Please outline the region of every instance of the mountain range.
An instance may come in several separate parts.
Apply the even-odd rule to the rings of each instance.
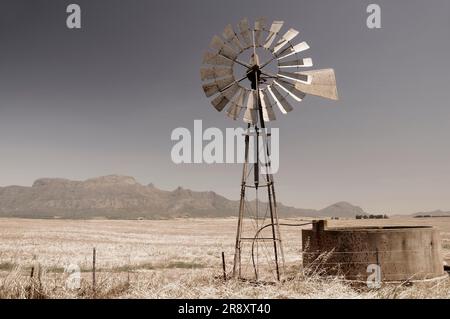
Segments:
[[[423,216],[440,217],[450,217],[450,211],[434,210],[436,211],[425,212],[421,212],[414,214],[413,215],[413,216],[418,217]]]
[[[180,217],[225,217],[238,215],[239,201],[235,200],[230,200],[212,191],[194,191],[180,187],[172,191],[158,189],[153,184],[143,185],[137,182],[134,177],[111,175],[79,181],[57,178],[44,178],[36,180],[31,187],[19,186],[12,186],[0,187],[0,217],[49,218],[83,219],[94,218],[129,219],[160,219]],[[320,210],[294,208],[278,203],[277,208],[280,217],[353,217],[366,214],[360,207],[354,206],[346,202],[340,202]]]

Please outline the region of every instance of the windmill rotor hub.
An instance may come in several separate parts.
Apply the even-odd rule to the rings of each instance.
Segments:
[[[257,90],[260,84],[264,84],[265,80],[261,78],[261,71],[259,65],[253,65],[252,67],[248,69],[246,73],[247,77],[251,84],[251,89],[253,90]]]

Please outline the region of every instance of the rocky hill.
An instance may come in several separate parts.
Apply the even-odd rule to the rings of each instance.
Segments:
[[[318,211],[317,214],[318,216],[345,217],[353,217],[357,215],[364,215],[366,214],[362,208],[357,206],[355,206],[347,202],[339,202]]]
[[[45,178],[36,180],[31,187],[15,186],[0,187],[0,217],[49,218],[60,218],[81,219],[92,218],[133,219],[139,218],[152,219],[183,217],[218,217],[237,216],[239,201],[230,200],[211,191],[199,192],[179,187],[173,191],[167,191],[161,190],[152,185],[143,185],[139,183],[132,177],[112,175],[80,181],[74,181],[66,179],[51,179]],[[357,214],[364,214],[361,208],[344,202],[338,203],[319,211],[308,209],[299,209],[278,204],[279,215],[283,217],[318,216],[353,217]]]

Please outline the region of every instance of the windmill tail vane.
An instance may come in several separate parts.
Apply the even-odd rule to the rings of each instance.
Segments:
[[[311,70],[313,63],[312,58],[303,56],[310,46],[305,42],[293,42],[300,32],[291,28],[282,33],[284,21],[274,21],[269,25],[264,18],[258,18],[251,27],[248,18],[243,18],[235,28],[230,24],[226,26],[221,36],[216,35],[211,39],[210,50],[204,53],[203,64],[200,73],[204,92],[215,109],[220,112],[226,108],[226,115],[233,120],[242,119],[247,125],[247,133],[245,137],[245,161],[243,167],[233,272],[234,276],[241,278],[246,275],[243,254],[245,247],[251,247],[251,262],[246,262],[254,267],[250,271],[257,281],[263,271],[280,281],[284,265],[284,258],[278,216],[274,180],[270,168],[269,134],[264,134],[265,123],[276,120],[276,107],[285,115],[293,110],[291,103],[300,102],[309,94],[333,100],[338,99],[334,69]],[[254,163],[248,163],[249,135],[256,135],[256,150],[257,158]],[[261,175],[259,152],[260,145],[264,149],[265,165],[268,169]],[[270,56],[265,62],[259,58],[263,55]],[[241,58],[247,54],[251,54],[247,62]],[[250,190],[254,190],[253,198],[249,198]],[[244,70],[236,72],[239,67]],[[253,178],[249,177],[253,170]],[[261,199],[263,193],[265,198]]]

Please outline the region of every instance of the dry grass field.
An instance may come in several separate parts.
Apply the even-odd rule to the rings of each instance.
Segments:
[[[0,298],[450,298],[450,281],[410,285],[388,285],[376,290],[352,286],[338,278],[324,278],[313,273],[306,275],[301,266],[301,228],[289,227],[282,228],[285,255],[289,274],[291,279],[282,283],[267,285],[231,280],[224,282],[221,278],[222,273],[221,252],[225,252],[228,270],[231,270],[236,226],[236,218],[223,219],[182,219],[153,221],[139,220],[128,221],[110,220],[54,220],[0,219]],[[411,218],[394,218],[389,220],[346,220],[330,221],[330,226],[380,225],[388,223],[392,225],[433,225],[441,230],[444,258],[450,262],[450,218],[415,219]],[[81,289],[69,289],[66,284],[68,276],[64,269],[71,264],[81,268]],[[96,247],[96,290],[92,289],[92,248]],[[32,268],[34,279],[30,279]]]

